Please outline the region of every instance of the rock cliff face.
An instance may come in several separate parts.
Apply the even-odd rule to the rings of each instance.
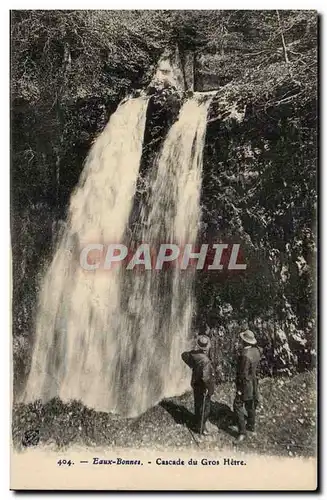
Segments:
[[[215,359],[220,370],[226,378],[232,370],[231,361],[224,353],[233,351],[233,346],[240,328],[250,327],[255,333],[265,352],[265,361],[262,367],[263,373],[288,373],[309,368],[315,360],[315,347],[314,278],[315,274],[314,213],[314,198],[302,196],[305,191],[315,192],[315,171],[312,167],[312,160],[315,156],[316,142],[312,124],[303,111],[291,106],[283,109],[271,108],[268,112],[258,109],[252,101],[240,101],[229,104],[227,98],[213,102],[212,115],[208,122],[204,160],[202,195],[202,216],[201,241],[239,242],[248,268],[242,273],[227,273],[214,276],[209,273],[198,276],[196,287],[198,299],[198,328],[214,337]],[[298,172],[305,172],[304,177]]]
[[[175,50],[166,49],[163,53],[158,62],[155,74],[150,84],[149,88],[172,87],[179,91],[194,91],[194,52],[181,52],[178,46],[176,45]]]

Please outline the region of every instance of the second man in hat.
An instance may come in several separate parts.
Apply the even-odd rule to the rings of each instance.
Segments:
[[[237,418],[239,435],[237,441],[243,441],[245,437],[246,431],[254,432],[255,428],[255,418],[256,408],[258,401],[258,390],[257,369],[261,356],[261,351],[257,344],[253,331],[247,330],[240,333],[241,347],[237,363],[236,386],[236,394],[234,402],[234,411]]]

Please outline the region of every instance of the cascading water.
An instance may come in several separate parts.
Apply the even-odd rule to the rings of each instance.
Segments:
[[[149,174],[150,190],[141,212],[141,230],[137,231],[127,240],[128,221],[132,206],[141,157],[147,105],[147,98],[130,99],[119,107],[91,150],[78,187],[72,197],[68,222],[51,265],[45,277],[41,293],[36,328],[36,336],[31,368],[24,395],[24,401],[47,400],[57,395],[64,401],[76,399],[97,410],[114,412],[127,416],[137,416],[164,397],[180,394],[189,386],[189,375],[180,358],[182,350],[189,345],[193,310],[193,287],[194,270],[190,268],[184,271],[179,269],[136,271],[115,267],[107,271],[100,269],[89,273],[80,267],[79,255],[82,248],[89,243],[109,244],[122,242],[132,246],[135,241],[148,242],[153,249],[162,243],[195,243],[200,219],[199,199],[201,186],[202,154],[205,137],[207,111],[210,101],[209,97],[196,95],[182,106],[177,122],[170,129],[158,159]]]
[[[40,296],[36,325],[36,336],[31,366],[24,397],[28,401],[58,396],[64,400],[73,399],[81,400],[88,406],[110,410],[107,375],[116,352],[111,345],[111,323],[119,305],[119,276],[115,273],[86,273],[79,264],[79,252],[86,245],[92,242],[100,243],[117,242],[122,240],[132,206],[141,157],[148,99],[139,98],[129,100],[120,106],[110,119],[108,124],[91,149],[77,189],[71,199],[67,226],[50,267],[45,277]]]
[[[136,273],[131,276],[129,271],[125,271],[125,283],[128,282],[123,310],[125,313],[122,328],[128,334],[122,338],[121,351],[125,353],[122,359],[129,359],[125,368],[125,389],[119,405],[128,413],[140,413],[163,398],[183,393],[190,385],[189,371],[181,359],[181,353],[189,346],[191,339],[191,326],[194,309],[193,293],[194,267],[182,270],[177,267],[172,267],[162,271],[153,270]],[[182,249],[186,243],[196,243],[200,219],[200,196],[202,172],[202,156],[205,138],[207,112],[210,102],[210,95],[196,94],[184,104],[177,120],[168,133],[158,160],[149,176],[150,193],[141,211],[141,232],[133,235],[135,241],[149,243],[151,249],[158,250],[161,243],[175,243]]]

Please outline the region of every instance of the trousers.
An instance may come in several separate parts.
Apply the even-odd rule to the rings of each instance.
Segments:
[[[201,426],[202,416],[203,415],[203,430],[208,419],[210,414],[211,404],[211,398],[207,393],[206,397],[203,388],[194,386],[193,388],[194,398],[195,425],[198,432],[202,431],[201,430]],[[204,405],[204,410],[203,409],[203,403]]]
[[[240,435],[241,434],[245,434],[247,428],[250,432],[255,430],[256,403],[254,399],[244,401],[241,397],[237,395],[234,401],[234,412],[236,416]],[[247,419],[245,418],[247,413]]]

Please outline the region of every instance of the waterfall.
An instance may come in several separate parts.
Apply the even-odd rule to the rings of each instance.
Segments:
[[[109,349],[111,321],[119,306],[119,277],[117,273],[86,273],[79,264],[79,251],[90,242],[103,243],[122,241],[132,205],[140,163],[148,99],[130,99],[120,106],[110,119],[108,124],[90,151],[78,186],[71,199],[67,226],[41,288],[36,324],[36,335],[31,366],[24,397],[25,401],[39,399],[46,400],[58,395],[62,400],[77,399],[92,407],[98,408],[101,401],[104,409],[110,410],[105,377],[115,352]]]
[[[138,241],[148,242],[154,249],[161,243],[173,242],[182,245],[196,242],[200,218],[200,197],[203,149],[205,137],[207,111],[211,100],[206,96],[196,95],[182,106],[178,119],[169,130],[158,158],[148,173],[149,190],[147,198],[141,208],[140,223],[132,234],[127,231],[141,159],[147,104],[144,98],[130,99],[119,107],[90,151],[78,187],[72,195],[67,225],[42,285],[36,324],[36,334],[31,366],[24,396],[24,401],[47,400],[57,395],[64,401],[75,399],[97,410],[115,412],[125,416],[138,415],[165,397],[180,394],[189,387],[189,374],[180,358],[181,352],[190,345],[192,316],[194,312],[193,293],[194,269],[180,270],[176,266],[163,271],[151,270],[128,270],[121,266],[88,272],[80,266],[79,255],[82,248],[89,243],[109,244],[122,242],[132,247]]]
[[[124,331],[128,332],[127,336],[122,337],[121,350],[124,354],[123,359],[128,359],[129,372],[124,376],[126,384],[124,393],[129,396],[120,402],[125,412],[138,414],[163,398],[180,394],[190,387],[190,371],[181,360],[181,354],[190,344],[192,336],[191,329],[195,306],[193,298],[194,266],[182,271],[178,267],[160,271],[145,271],[126,277],[129,281],[124,308]],[[183,105],[178,118],[169,131],[156,164],[151,172],[149,181],[150,191],[141,211],[141,233],[134,235],[135,240],[149,243],[151,248],[158,248],[161,243],[174,243],[182,247],[187,243],[196,243],[200,219],[200,196],[202,172],[202,156],[205,138],[207,112],[210,101],[210,97],[197,94]]]

